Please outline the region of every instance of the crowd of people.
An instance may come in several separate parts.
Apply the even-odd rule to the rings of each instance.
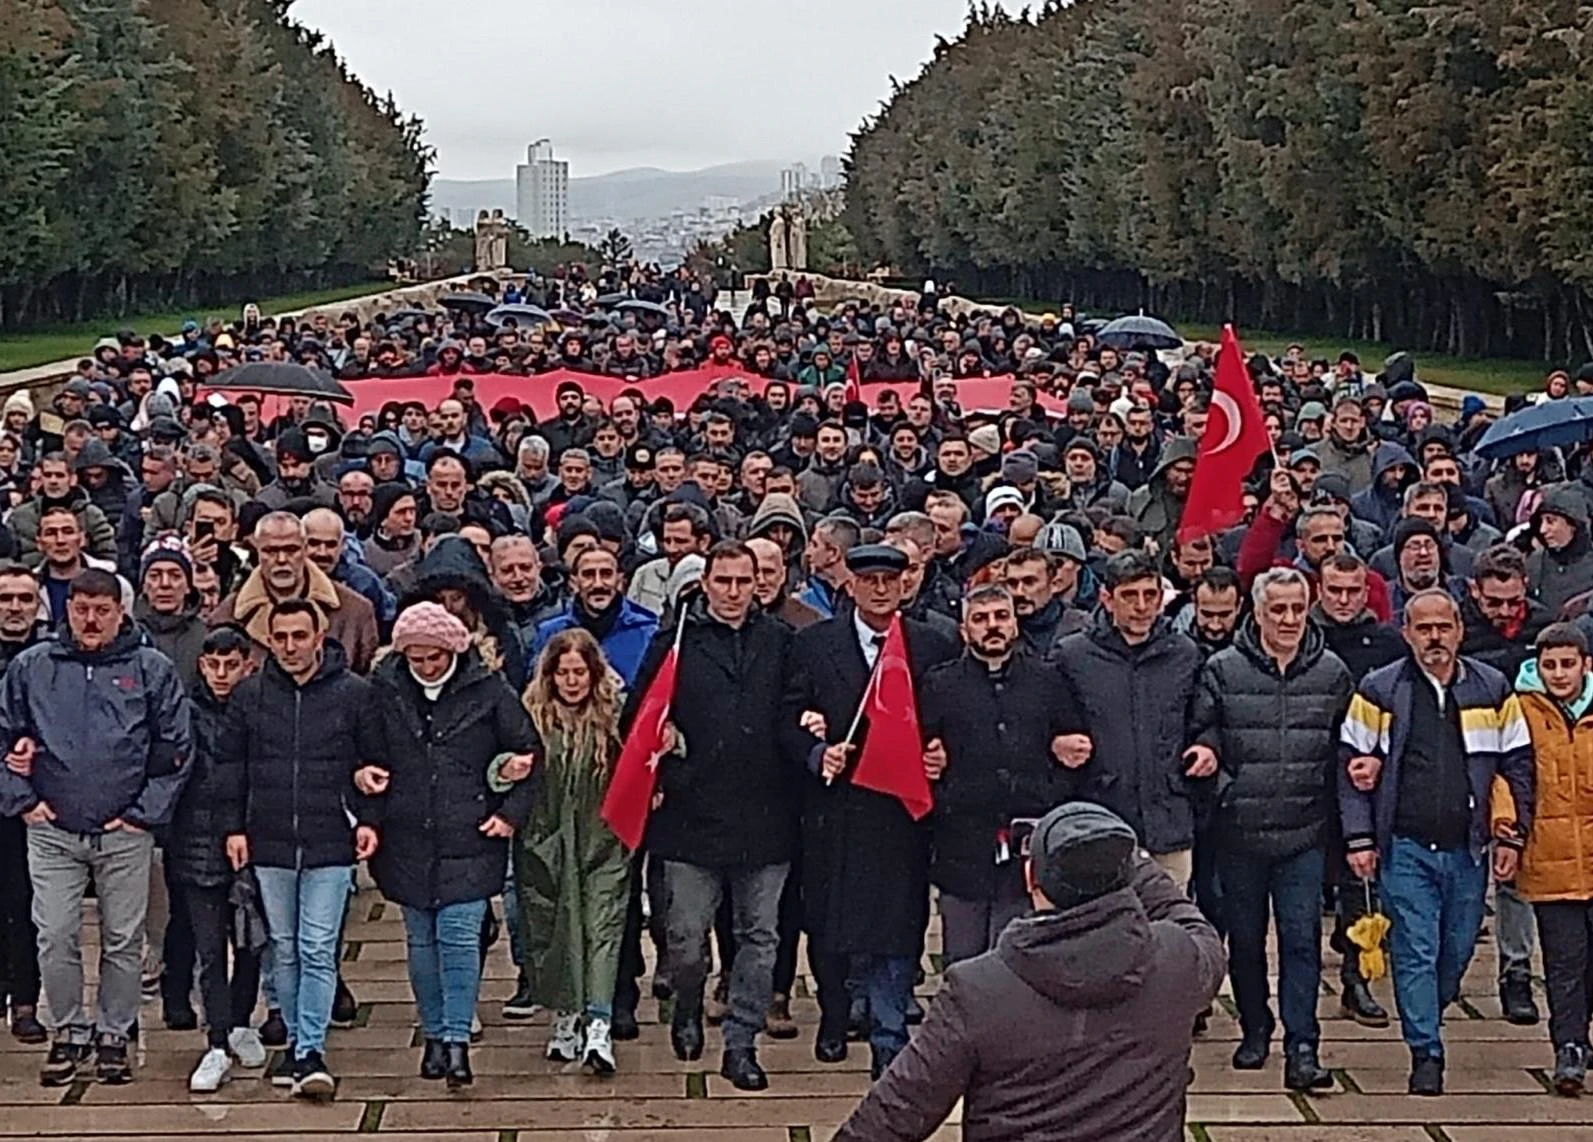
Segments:
[[[1261,1069],[1281,1018],[1285,1087],[1301,1093],[1334,1085],[1318,1054],[1325,901],[1346,1015],[1371,1027],[1390,1023],[1346,932],[1369,909],[1388,914],[1394,995],[1416,1094],[1443,1092],[1442,1011],[1456,1000],[1492,895],[1504,1017],[1538,1022],[1531,961],[1541,946],[1557,1090],[1580,1092],[1589,1060],[1593,781],[1593,470],[1580,446],[1481,461],[1474,448],[1490,417],[1474,397],[1445,425],[1403,355],[1373,378],[1351,354],[1314,362],[1299,349],[1246,362],[1274,444],[1245,487],[1249,519],[1217,535],[1179,532],[1209,406],[1216,347],[1166,354],[1100,342],[1076,313],[953,312],[933,294],[881,308],[853,301],[827,314],[785,282],[760,288],[739,319],[683,274],[638,270],[515,285],[504,299],[552,306],[555,322],[491,325],[476,311],[189,324],[178,338],[108,338],[43,408],[18,391],[3,404],[1,569],[0,971],[15,1037],[48,1046],[42,1081],[126,1083],[143,990],[157,989],[164,1023],[208,1036],[190,1088],[205,1093],[281,1047],[270,1080],[311,1099],[335,1093],[327,1029],[352,1020],[356,999],[339,977],[341,930],[358,862],[403,914],[425,1078],[467,1087],[484,950],[504,931],[520,978],[505,1019],[552,1013],[547,1059],[610,1075],[637,1026],[647,940],[676,1056],[696,1060],[720,1024],[723,1074],[742,1091],[767,1087],[758,1038],[798,1038],[790,1003],[803,947],[821,1011],[811,1049],[826,1064],[866,1041],[875,1085],[841,1138],[926,1138],[959,1097],[968,1138],[1036,1137],[1064,1120],[1078,1137],[1140,1137],[1138,1122],[1180,1123],[1189,1046],[1226,971],[1243,1031],[1232,1065]],[[860,712],[891,638],[904,644],[934,807],[927,814],[852,780],[871,728]],[[456,376],[437,404],[395,403],[353,425],[317,398],[212,391],[216,373],[254,360],[311,362],[358,391],[398,375]],[[644,843],[631,852],[604,820],[605,795],[647,692],[667,671],[672,699]],[[539,418],[525,399],[480,407],[470,376],[556,370],[556,414]],[[647,395],[653,376],[716,361],[728,377],[684,409]],[[85,1009],[79,928],[90,883],[100,911],[96,1008]],[[941,918],[946,980],[932,1004],[916,999],[932,906]],[[961,407],[959,380],[1009,375],[1006,408]],[[1593,389],[1587,370],[1550,376],[1542,400]],[[620,377],[629,387],[605,404],[568,373]],[[1279,1015],[1273,1016],[1267,935],[1276,926]],[[1113,1018],[1143,1034],[1120,1058]]]

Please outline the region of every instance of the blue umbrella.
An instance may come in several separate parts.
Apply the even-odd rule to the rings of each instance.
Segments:
[[[1491,425],[1475,448],[1477,454],[1488,459],[1501,459],[1524,453],[1575,445],[1593,439],[1593,396],[1543,401],[1523,408]]]
[[[1159,319],[1141,314],[1117,318],[1103,326],[1095,336],[1099,344],[1126,350],[1140,348],[1159,350],[1169,350],[1181,348],[1184,341],[1173,328]]]

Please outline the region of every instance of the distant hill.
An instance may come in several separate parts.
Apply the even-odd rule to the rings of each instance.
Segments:
[[[570,179],[569,202],[572,221],[610,217],[622,219],[662,217],[678,210],[693,211],[709,197],[727,197],[747,202],[780,191],[780,172],[788,164],[777,161],[757,161],[722,165],[694,171],[677,172],[651,168],[632,168],[603,175]],[[501,209],[511,216],[516,208],[515,184],[513,178],[488,180],[433,180],[431,198],[433,209]]]

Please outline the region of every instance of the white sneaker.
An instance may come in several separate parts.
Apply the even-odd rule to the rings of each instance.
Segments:
[[[226,1050],[219,1048],[211,1048],[202,1056],[189,1081],[189,1090],[194,1093],[215,1093],[230,1077],[231,1065],[230,1056]]]
[[[616,1069],[609,1021],[595,1017],[589,1023],[586,1030],[583,1063],[584,1068],[597,1075],[604,1076],[612,1075]]]
[[[574,1062],[581,1058],[583,1045],[579,1014],[566,1014],[558,1017],[554,1023],[552,1033],[546,1049],[546,1056],[549,1060],[564,1063]]]
[[[484,1037],[484,1028],[478,1016],[473,1016],[469,1035],[471,1043],[480,1043]]]
[[[229,1034],[229,1047],[241,1066],[247,1069],[263,1068],[267,1061],[267,1052],[257,1031],[251,1027],[240,1027],[232,1030]]]

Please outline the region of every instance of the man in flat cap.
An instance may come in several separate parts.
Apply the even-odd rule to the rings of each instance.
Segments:
[[[1022,1138],[1100,1142],[1173,1142],[1182,1138],[1193,1018],[1217,993],[1226,968],[1221,938],[1174,882],[1138,847],[1132,828],[1108,809],[1085,801],[1055,807],[1038,822],[1030,839],[1026,881],[1034,913],[1007,926],[994,950],[950,968],[920,1031],[835,1136],[835,1142],[918,1142],[933,1135],[960,1098],[963,1102],[964,1142],[1000,1142]]]
[[[798,632],[792,651],[792,684],[787,706],[794,735],[791,752],[806,756],[810,773],[804,794],[802,860],[805,923],[822,1014],[814,1053],[821,1062],[834,1063],[845,1059],[849,1008],[848,977],[863,986],[871,1013],[870,1045],[876,1077],[907,1043],[906,1018],[928,918],[929,820],[914,821],[897,798],[853,786],[850,776],[868,732],[867,721],[847,740],[889,630],[902,605],[906,553],[883,544],[852,547],[846,557],[850,578],[835,617]],[[956,642],[930,626],[903,618],[902,623],[915,690],[929,669],[958,655]],[[933,780],[940,774],[925,761]]]

